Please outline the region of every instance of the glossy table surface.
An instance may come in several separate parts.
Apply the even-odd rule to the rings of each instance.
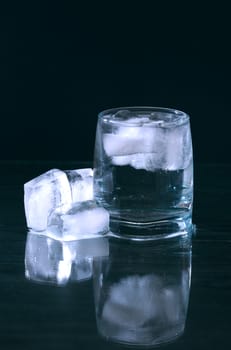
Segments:
[[[92,279],[87,280],[80,283],[69,283],[64,286],[48,285],[35,283],[25,278],[24,255],[27,236],[23,202],[23,184],[34,177],[52,168],[72,169],[91,166],[91,163],[71,162],[19,162],[2,161],[0,175],[0,277],[0,349],[7,349],[104,349],[118,349],[124,346],[104,340],[98,335],[95,317],[95,311]],[[231,165],[213,164],[201,164],[195,166],[195,186],[194,219],[197,229],[196,234],[192,242],[192,272],[190,297],[185,330],[182,336],[174,342],[165,345],[166,349],[231,349],[231,337],[230,333],[231,325],[231,223],[230,206],[231,188],[230,181]],[[151,264],[149,259],[146,264]]]

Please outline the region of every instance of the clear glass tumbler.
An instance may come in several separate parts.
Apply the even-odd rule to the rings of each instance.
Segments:
[[[128,107],[126,108],[118,108],[104,111],[99,114],[96,136],[94,163],[94,196],[110,213],[110,227],[112,232],[119,236],[134,239],[152,239],[163,234],[168,236],[178,232],[183,232],[191,225],[193,194],[193,160],[191,135],[189,117],[186,113],[173,109],[154,107]]]

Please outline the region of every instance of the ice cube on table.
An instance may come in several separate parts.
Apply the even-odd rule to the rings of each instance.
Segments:
[[[72,196],[72,200],[73,202],[82,201],[92,200],[93,198],[93,171],[90,167],[85,169],[67,170],[65,170],[71,189]]]
[[[56,207],[62,205],[70,206],[72,202],[72,196],[70,186],[66,174],[62,171],[58,169],[52,169],[24,184],[24,202],[26,218],[28,227],[35,230],[42,231],[47,228],[47,218],[51,210]]]
[[[93,198],[93,170],[89,168],[85,169],[71,170],[62,171],[58,169],[52,169],[28,182],[24,186],[24,201],[26,218],[28,227],[34,230],[41,231],[45,230],[47,226],[47,220],[49,213],[57,207],[61,206],[65,206],[66,210],[71,207],[73,202],[89,200]]]
[[[72,207],[67,211],[61,207],[56,209],[49,215],[48,220],[47,231],[56,239],[62,239],[68,241],[96,237],[105,234],[109,231],[109,214],[107,210],[99,206],[95,201],[91,200],[90,201],[78,202],[74,203]]]
[[[92,274],[92,264],[93,258],[89,256],[81,257],[78,256],[78,251],[73,255],[73,251],[75,247],[70,246],[72,242],[62,242],[43,235],[41,235],[35,232],[29,232],[27,236],[25,255],[25,274],[28,279],[42,283],[62,285],[66,284],[69,280],[80,281],[91,278]]]

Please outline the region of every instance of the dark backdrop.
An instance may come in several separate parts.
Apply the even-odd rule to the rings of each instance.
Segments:
[[[231,139],[229,126],[230,114],[230,78],[229,31],[228,10],[210,3],[209,7],[193,6],[186,2],[184,8],[173,1],[171,7],[165,1],[160,5],[147,6],[147,2],[125,2],[126,6],[119,6],[117,2],[107,2],[107,6],[100,6],[98,2],[87,2],[80,6],[77,1],[50,2],[52,1],[9,2],[5,1],[1,6],[0,17],[0,114],[1,118],[0,137],[0,159],[40,159],[91,160],[93,156],[94,138],[98,112],[107,108],[134,105],[159,106],[177,108],[185,111],[191,116],[195,161],[200,162],[230,162]]]

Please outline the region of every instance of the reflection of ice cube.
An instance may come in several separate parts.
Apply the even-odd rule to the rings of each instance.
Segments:
[[[27,223],[28,227],[38,231],[42,231],[46,229],[47,225],[47,218],[50,212],[55,208],[61,206],[65,206],[66,209],[71,207],[72,202],[89,200],[93,198],[93,173],[92,169],[83,169],[63,171],[57,169],[53,169],[24,184],[24,200]]]
[[[157,127],[149,127],[145,126],[137,127],[133,127],[129,126],[125,127],[119,127],[115,134],[104,134],[103,139],[104,148],[107,155],[112,158],[112,163],[116,165],[129,165],[137,169],[144,169],[149,171],[153,171],[157,169],[174,170],[186,168],[189,164],[192,157],[191,142],[191,138],[189,126],[187,124],[169,128]]]
[[[109,213],[105,209],[101,207],[94,201],[86,201],[84,202],[77,202],[73,204],[72,208],[66,211],[61,207],[54,210],[51,214],[48,219],[48,224],[47,229],[50,235],[57,239],[72,240],[95,237],[98,235],[101,235],[107,233],[109,229]]]
[[[28,234],[27,238],[25,256],[25,269],[26,277],[34,281],[51,283],[60,284],[65,284],[68,280],[71,273],[71,259],[64,259],[63,254],[63,247],[61,242],[52,239],[44,236],[33,234]]]
[[[100,317],[100,329],[105,336],[124,342],[130,342],[138,344],[158,344],[169,340],[181,334],[184,328],[189,292],[189,285],[174,284],[166,285],[166,281],[159,276],[154,274],[142,276],[135,275],[123,278],[117,283],[113,284],[109,290],[108,297],[104,303]],[[185,293],[186,299],[182,301],[182,289],[186,287]],[[188,279],[188,275],[184,277]]]
[[[72,281],[82,281],[88,279],[92,277],[92,268],[93,258],[91,257],[87,257],[85,258],[80,258],[75,260],[72,265],[72,272],[70,277]]]
[[[93,171],[90,167],[85,169],[69,170],[65,171],[66,174],[68,178],[71,187],[72,197],[72,202],[91,200],[93,199]]]
[[[66,284],[71,279],[77,281],[79,281],[91,278],[92,274],[92,256],[87,255],[84,257],[78,255],[78,248],[73,255],[74,248],[77,246],[72,247],[71,242],[63,242],[52,239],[44,235],[39,235],[35,233],[28,233],[25,254],[25,273],[27,278],[39,282],[56,284],[61,285]]]
[[[96,238],[82,239],[81,239],[74,241],[66,241],[64,246],[65,246],[67,250],[67,254],[71,254],[72,258],[72,260],[78,259],[82,259],[88,257],[99,257],[108,256],[109,254],[109,249],[108,238],[101,236],[97,236]]]
[[[140,327],[150,320],[157,317],[160,313],[161,302],[160,289],[160,282],[157,276],[151,275],[145,276],[133,276],[120,280],[120,282],[112,286],[110,290],[109,298],[105,304],[103,309],[102,316],[103,320],[122,327],[129,327],[129,329]]]
[[[176,324],[180,322],[184,321],[184,317],[185,313],[184,314],[185,308],[184,302],[181,298],[181,286],[172,286],[168,288],[164,288],[162,292],[162,302],[165,313],[167,320],[168,323]]]
[[[45,229],[47,225],[47,217],[51,209],[61,205],[70,205],[72,201],[71,191],[69,183],[67,177],[65,173],[57,169],[53,169],[27,182],[24,186],[24,198],[25,210],[27,222],[27,226],[35,230],[41,231]]]

